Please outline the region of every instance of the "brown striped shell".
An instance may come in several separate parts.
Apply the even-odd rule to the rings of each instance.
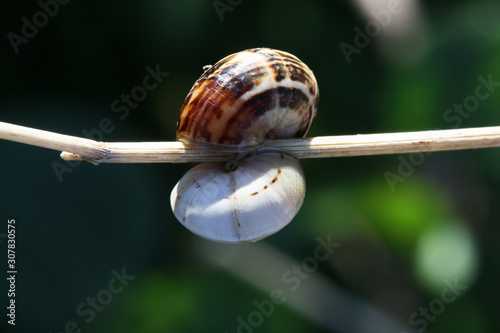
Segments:
[[[186,142],[203,143],[240,148],[261,145],[265,139],[274,139],[304,137],[308,131],[316,114],[319,94],[316,80],[311,70],[296,57],[286,52],[265,48],[255,48],[229,55],[206,70],[196,82],[187,97],[181,110],[177,125],[177,139]]]
[[[296,57],[286,52],[263,48],[257,48],[244,51],[228,56],[206,70],[193,86],[183,105],[177,125],[177,136],[180,141],[214,145],[237,151],[246,147],[257,147],[232,163],[222,162],[203,163],[194,167],[185,174],[173,189],[170,199],[172,210],[180,223],[197,235],[217,242],[236,243],[256,241],[275,233],[287,225],[299,211],[305,196],[305,179],[299,160],[291,154],[276,148],[260,147],[266,139],[292,138],[305,136],[316,114],[318,99],[318,87],[312,71]]]

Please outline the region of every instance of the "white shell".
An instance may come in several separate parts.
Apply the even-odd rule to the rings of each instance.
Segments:
[[[212,162],[199,164],[187,172],[176,185],[171,194],[171,206],[176,217],[184,226],[197,235],[217,242],[234,243],[257,241],[278,231],[288,224],[298,212],[303,202],[305,194],[305,178],[300,164],[297,158],[285,152],[270,148],[262,148],[236,162],[220,163]]]

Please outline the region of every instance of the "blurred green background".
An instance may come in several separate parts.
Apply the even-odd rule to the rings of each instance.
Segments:
[[[307,195],[301,211],[286,228],[263,241],[244,245],[223,245],[202,241],[175,221],[168,202],[171,189],[192,164],[118,165],[65,164],[57,152],[0,140],[0,237],[5,237],[8,219],[16,219],[17,280],[16,285],[16,329],[20,332],[398,332],[498,332],[500,261],[500,155],[498,149],[308,160],[302,162],[307,179]],[[73,1],[55,6],[55,1],[1,1],[0,8],[2,39],[0,54],[0,121],[78,136],[97,132],[106,141],[174,141],[177,116],[186,95],[204,67],[234,52],[255,47],[272,47],[299,56],[315,73],[320,87],[320,108],[308,136],[332,135],[494,126],[500,123],[500,89],[496,86],[480,88],[490,96],[473,104],[480,77],[500,82],[500,3],[496,1],[227,1]],[[114,111],[112,103],[141,84],[149,66],[170,74],[126,115]],[[319,238],[339,245],[324,261],[313,259]],[[6,238],[0,238],[0,272],[6,281]],[[7,282],[0,285],[3,310],[7,305]],[[2,310],[1,331],[14,331]],[[272,303],[271,291],[281,290],[283,303]],[[108,118],[113,129],[99,132],[99,123]],[[453,105],[468,102],[470,111],[457,112]],[[128,276],[120,288],[115,276],[124,273]],[[35,20],[40,27],[23,27]],[[53,167],[65,170],[58,177]]]

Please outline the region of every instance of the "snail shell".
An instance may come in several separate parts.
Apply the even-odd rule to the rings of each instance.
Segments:
[[[207,69],[193,86],[182,107],[177,125],[177,139],[186,142],[210,145],[235,151],[261,146],[266,139],[305,137],[316,114],[319,93],[316,80],[311,70],[295,56],[285,52],[263,48],[245,50],[228,56]],[[255,150],[234,163],[202,163],[186,173],[171,192],[171,204],[174,214],[181,223],[195,234],[214,241],[232,243],[255,241],[275,233],[289,223],[298,212],[303,202],[305,193],[305,179],[299,160],[289,153],[273,148],[263,147]]]
[[[209,162],[200,164],[186,173],[171,192],[171,203],[174,214],[181,223],[195,234],[214,241],[230,243],[257,241],[278,231],[290,222],[299,210],[303,202],[305,194],[305,178],[300,164],[297,158],[285,152],[271,148],[261,148],[250,155],[246,156],[233,165],[227,163]]]
[[[316,80],[311,70],[296,57],[286,52],[263,48],[257,48],[236,53],[226,57],[207,69],[193,86],[182,107],[177,125],[177,137],[180,141],[212,144],[239,149],[250,146],[256,146],[263,143],[266,138],[278,139],[283,138],[304,137],[316,115],[319,93]]]

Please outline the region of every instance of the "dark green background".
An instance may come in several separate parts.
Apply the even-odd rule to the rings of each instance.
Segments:
[[[191,165],[183,164],[91,165],[86,162],[71,168],[60,183],[51,163],[64,163],[54,151],[0,140],[0,233],[6,233],[8,219],[17,219],[17,328],[21,332],[63,332],[67,322],[74,321],[83,332],[237,332],[238,316],[246,319],[256,308],[253,302],[267,300],[272,289],[284,290],[289,300],[277,306],[254,332],[369,332],[390,322],[407,331],[424,327],[410,323],[409,316],[440,298],[448,280],[466,285],[465,291],[429,322],[428,332],[498,332],[500,261],[500,157],[498,149],[433,153],[429,155],[396,155],[307,160],[302,162],[307,179],[307,194],[303,207],[291,224],[259,244],[213,246],[190,233],[175,220],[168,203],[171,189]],[[78,136],[97,128],[100,121],[109,117],[115,129],[103,135],[104,141],[174,141],[177,116],[184,99],[204,67],[232,53],[261,46],[284,50],[298,56],[315,72],[320,88],[319,112],[308,136],[410,131],[499,125],[500,91],[495,91],[460,123],[445,121],[444,112],[474,93],[480,76],[500,82],[500,4],[496,1],[423,1],[421,11],[426,31],[400,40],[377,35],[347,63],[339,44],[354,44],[355,27],[364,30],[367,20],[350,1],[243,1],[224,13],[221,21],[212,1],[72,1],[59,7],[58,13],[15,53],[7,37],[9,32],[21,34],[23,16],[31,20],[42,7],[34,1],[2,1],[0,8],[1,45],[0,54],[0,121]],[[143,82],[147,65],[170,73],[123,121],[110,107],[113,101]],[[75,308],[108,286],[113,270],[122,270],[136,277],[88,324]],[[280,275],[314,254],[318,238],[328,238],[341,246],[292,292]],[[391,191],[383,173],[397,173],[401,159],[423,162]],[[6,275],[6,240],[0,239],[0,273]],[[1,283],[1,309],[7,306],[7,283]],[[342,290],[342,297],[324,295],[324,287]],[[12,331],[2,310],[0,324],[3,332]],[[362,311],[367,304],[380,311],[371,318]],[[312,317],[297,309],[297,304],[309,309]],[[225,254],[218,261],[207,254]]]

